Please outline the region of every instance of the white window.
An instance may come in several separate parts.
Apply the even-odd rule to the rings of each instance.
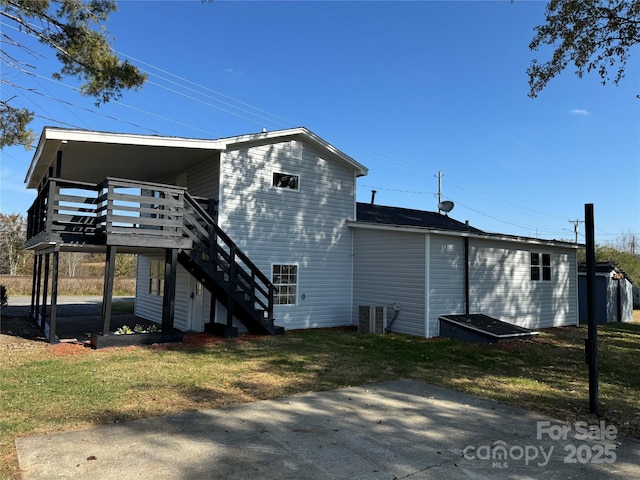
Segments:
[[[149,294],[158,296],[163,295],[164,287],[164,268],[165,266],[162,260],[155,259],[150,261],[149,288]]]
[[[272,282],[276,288],[276,292],[274,296],[274,304],[279,305],[295,305],[297,300],[298,274],[298,266],[294,264],[274,264],[272,267]]]
[[[272,187],[295,190],[299,190],[299,176],[297,175],[290,174],[278,172],[273,172]]]
[[[551,281],[551,273],[552,269],[551,260],[551,255],[547,253],[540,253],[532,252],[530,255],[530,279],[533,281]]]

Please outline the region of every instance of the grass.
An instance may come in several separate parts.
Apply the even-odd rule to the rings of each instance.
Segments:
[[[34,434],[221,406],[401,378],[411,378],[452,388],[528,409],[566,421],[584,420],[594,424],[598,420],[588,414],[588,370],[584,360],[583,340],[588,333],[585,327],[565,327],[546,330],[536,340],[495,345],[466,344],[446,339],[426,339],[393,334],[382,336],[364,335],[342,330],[312,330],[288,332],[284,337],[243,339],[222,342],[206,347],[191,347],[184,345],[98,350],[83,349],[80,355],[56,356],[56,347],[25,340],[21,348],[0,348],[0,479],[18,478],[14,437]],[[604,325],[599,328],[600,362],[600,402],[605,421],[616,426],[623,436],[640,437],[640,323]]]

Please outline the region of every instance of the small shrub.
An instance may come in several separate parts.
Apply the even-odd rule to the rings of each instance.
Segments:
[[[116,335],[129,335],[134,333],[134,332],[131,328],[126,325],[123,325],[123,326],[117,329],[114,333]]]

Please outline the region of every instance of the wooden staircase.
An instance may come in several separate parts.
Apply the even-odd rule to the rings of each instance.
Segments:
[[[232,325],[234,317],[244,325],[251,333],[276,335],[284,333],[284,328],[275,326],[273,316],[273,298],[275,288],[271,282],[237,246],[217,224],[205,209],[191,196],[185,191],[184,232],[194,242],[191,249],[181,249],[178,254],[178,262],[209,290],[214,298],[220,301],[227,310],[226,323],[209,323],[204,326],[206,331],[227,337],[237,335],[237,329]]]

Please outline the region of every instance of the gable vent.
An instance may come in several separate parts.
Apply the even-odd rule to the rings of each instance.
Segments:
[[[303,148],[303,147],[302,143],[295,140],[291,140],[289,143],[290,151],[290,158],[298,160],[302,160]]]

